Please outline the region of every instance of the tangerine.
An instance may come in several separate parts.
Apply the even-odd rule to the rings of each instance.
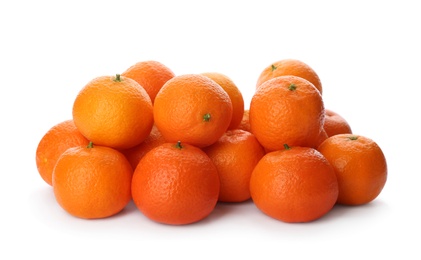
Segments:
[[[72,147],[87,145],[89,144],[89,140],[84,137],[76,127],[73,120],[65,120],[55,125],[48,130],[41,139],[38,144],[36,151],[36,163],[37,169],[39,173],[42,178],[47,184],[52,185],[52,175],[54,167],[60,155],[68,149]]]
[[[255,92],[250,103],[249,116],[251,131],[265,148],[269,151],[282,149],[285,142],[291,146],[303,146],[316,148],[320,137],[320,133],[324,122],[324,104],[320,92],[308,81],[302,78],[295,76],[280,76],[264,82]]]
[[[200,221],[208,216],[213,210],[217,203],[220,185],[217,169],[207,154],[197,147],[179,142],[177,143],[165,143],[149,151],[140,161],[134,172],[132,182],[132,194],[133,200],[138,209],[147,217],[152,220],[163,224],[180,225],[189,224]]]
[[[151,99],[145,90],[134,80],[117,74],[116,76],[101,76],[94,79],[81,89],[74,101],[72,113],[74,122],[79,131],[88,139],[97,145],[107,146],[118,149],[127,149],[136,146],[146,139],[152,129],[153,123],[153,109]]]
[[[309,65],[301,60],[293,59],[283,59],[275,62],[265,67],[259,76],[256,84],[256,88],[266,81],[273,78],[280,76],[291,75],[300,77],[305,79],[311,82],[319,91],[322,95],[322,90],[323,90],[321,81],[318,75],[314,69]]]
[[[334,171],[328,160],[318,151],[309,147],[290,147],[285,144],[285,149],[267,153],[257,164],[252,173],[250,183],[250,190],[252,199],[259,210],[271,217],[282,221],[291,223],[300,222],[309,222],[317,219],[325,215],[332,209],[336,202],[338,195],[338,182]]]
[[[156,95],[165,83],[167,81],[175,76],[174,72],[168,67],[162,63],[158,61],[152,60],[148,60],[144,61],[141,61],[134,64],[125,70],[121,75],[133,79],[141,85],[145,89],[153,104]]]
[[[238,129],[233,130],[229,130],[215,143],[203,149],[212,160],[218,170],[221,185],[218,200],[222,202],[241,202],[250,199],[250,191],[249,186],[251,173],[258,162],[263,156],[265,153],[264,149],[252,133]]]
[[[339,187],[339,193],[337,203],[347,205],[360,205],[368,203],[376,199],[385,186],[387,179],[387,162],[384,154],[382,150],[376,142],[369,138],[364,136],[352,134],[339,134],[330,137],[323,142],[318,148],[319,152],[323,154],[333,167],[338,179]]]
[[[206,72],[201,74],[208,77],[213,80],[218,84],[226,91],[229,96],[232,103],[232,117],[231,122],[228,129],[236,129],[239,125],[243,117],[244,111],[244,100],[242,94],[240,90],[230,77],[224,74],[216,72]]]
[[[231,122],[232,114],[232,104],[228,94],[223,88],[214,81],[204,75],[196,74],[186,74],[177,76],[167,81],[156,96],[153,110],[155,123],[164,138],[168,142],[178,142],[187,143],[199,147],[204,147],[210,145],[218,140],[228,128]]]
[[[54,194],[57,201],[62,208],[70,214],[76,217],[88,219],[105,218],[116,214],[123,210],[131,199],[131,181],[133,170],[130,164],[124,155],[118,151],[112,148],[103,146],[94,146],[91,141],[88,146],[80,146],[67,149],[59,158],[54,169],[52,178]]]
[[[344,117],[333,111],[328,109],[325,109],[325,114],[324,129],[329,137],[338,134],[352,134],[352,130],[349,124],[345,119]]]

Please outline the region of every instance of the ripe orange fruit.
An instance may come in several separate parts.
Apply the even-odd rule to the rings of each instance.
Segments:
[[[165,141],[165,140],[161,134],[155,124],[153,127],[150,133],[150,134],[143,142],[136,146],[131,148],[120,151],[124,154],[131,164],[134,170],[137,166],[140,160],[147,152],[160,145],[166,142]]]
[[[152,129],[153,123],[153,109],[151,100],[145,90],[135,80],[118,75],[114,76],[104,76],[98,77],[89,82],[85,87],[81,89],[76,98],[73,105],[73,119],[76,126],[85,137],[97,145],[107,146],[118,149],[125,149],[136,146],[146,139]]]
[[[179,141],[199,147],[205,147],[217,141],[227,129],[231,122],[232,114],[232,104],[229,96],[223,88],[214,81],[204,75],[196,74],[187,74],[174,77],[166,82],[157,95],[155,99],[154,108],[154,117],[155,123],[164,138],[168,142],[175,142]]]
[[[251,129],[249,119],[249,109],[245,109],[243,115],[242,119],[238,127],[238,129],[241,129],[246,131],[251,132]]]
[[[262,158],[256,166],[252,174],[250,182],[250,190],[252,199],[259,210],[271,217],[286,222],[307,222],[315,220],[325,215],[332,209],[336,202],[338,194],[338,183],[333,168],[325,157],[315,149],[307,147],[287,147],[286,149],[268,153]]]
[[[79,146],[88,145],[89,140],[84,137],[79,131],[74,124],[73,120],[65,120],[55,125],[48,130],[41,139],[37,146],[36,153],[36,165],[39,173],[42,178],[47,184],[52,185],[52,176],[53,170],[59,156],[69,148]]]
[[[295,76],[280,76],[264,82],[255,92],[250,103],[249,116],[251,131],[265,148],[269,151],[282,149],[285,142],[291,146],[297,146],[316,147],[323,124],[324,120],[324,106],[321,94],[310,82],[302,78]]]
[[[323,154],[333,167],[337,176],[339,185],[339,194],[337,203],[348,205],[360,205],[368,203],[375,199],[381,192],[385,185],[387,178],[387,164],[386,159],[381,149],[376,142],[369,138],[360,135],[346,134],[340,134],[329,137],[317,149]]]
[[[273,78],[280,76],[291,75],[300,77],[305,79],[311,82],[319,91],[322,95],[322,84],[318,75],[312,67],[302,61],[295,59],[284,59],[275,62],[268,66],[264,68],[259,76],[256,84],[256,88],[266,81]]]
[[[335,112],[331,110],[327,109],[325,109],[325,116],[324,129],[329,137],[338,134],[352,134],[352,132],[351,128],[349,124],[342,116]]]
[[[201,220],[208,216],[213,210],[216,205],[218,197],[220,185],[217,169],[209,157],[201,149],[191,145],[179,143],[166,143],[155,148],[148,152],[140,161],[134,172],[132,182],[132,195],[134,203],[141,212],[150,219],[160,223],[176,225],[190,224]]]
[[[156,95],[161,88],[165,83],[167,81],[175,76],[175,75],[171,69],[162,63],[154,60],[147,60],[145,61],[141,61],[134,64],[121,74],[123,76],[128,77],[133,79],[141,85],[146,91],[150,97],[153,104]]]
[[[234,130],[229,130],[215,143],[203,149],[212,160],[216,167],[217,167],[221,185],[218,200],[224,202],[241,202],[250,199],[250,191],[249,186],[251,174],[255,166],[265,153],[263,148],[252,133],[243,130],[238,129]]]
[[[232,105],[232,117],[231,122],[228,129],[236,129],[239,125],[243,117],[244,111],[244,100],[241,92],[235,83],[226,75],[216,72],[208,72],[206,73],[200,73],[203,75],[208,77],[213,80],[218,84],[226,91],[230,98]]]
[[[58,160],[53,173],[53,186],[55,198],[61,207],[70,214],[76,217],[88,219],[101,218],[109,217],[118,213],[128,204],[131,199],[131,180],[133,171],[131,166],[123,154],[112,148],[101,146],[93,146],[91,142],[88,146],[83,146],[70,148],[63,153]]]

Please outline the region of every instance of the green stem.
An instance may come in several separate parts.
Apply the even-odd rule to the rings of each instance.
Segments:
[[[116,76],[114,80],[116,82],[121,82],[121,75],[120,74],[116,74]]]
[[[94,146],[92,141],[91,140],[87,146],[87,148],[93,148]]]
[[[292,91],[296,90],[297,86],[296,88],[296,85],[293,83],[292,82],[288,88],[291,92]]]
[[[272,72],[278,68],[276,66],[272,64],[271,67]]]
[[[210,113],[208,113],[203,116],[203,121],[208,122],[210,121],[211,117]]]
[[[287,144],[282,145],[284,146],[285,150],[289,150],[292,148]]]
[[[175,148],[180,149],[180,150],[184,147],[181,145],[181,141],[178,141],[176,145],[175,144]]]

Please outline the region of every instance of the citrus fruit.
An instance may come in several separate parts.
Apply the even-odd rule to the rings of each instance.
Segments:
[[[72,110],[74,123],[81,133],[88,139],[97,145],[107,146],[118,149],[125,149],[136,146],[146,139],[152,129],[153,123],[153,109],[151,100],[146,91],[134,80],[117,74],[116,76],[101,76],[94,79],[87,83],[80,91],[75,99]]]
[[[239,125],[243,117],[244,111],[244,100],[242,94],[240,90],[234,82],[226,75],[221,73],[215,72],[206,72],[201,74],[208,77],[213,80],[218,84],[226,91],[230,98],[232,105],[232,117],[231,122],[228,129],[236,129]]]
[[[186,74],[177,76],[167,81],[156,96],[153,109],[155,123],[164,138],[168,142],[178,142],[187,143],[199,147],[205,147],[217,141],[228,128],[231,122],[232,114],[232,104],[229,96],[223,88],[214,81],[204,75],[196,74]]]
[[[265,153],[263,148],[252,133],[243,130],[237,129],[235,130],[228,130],[216,143],[204,148],[204,150],[212,160],[216,167],[217,167],[221,186],[218,200],[222,202],[241,202],[250,199],[250,193],[249,186],[251,174],[255,166]]]
[[[218,197],[220,185],[218,173],[216,168],[209,156],[199,148],[191,145],[178,142],[179,143],[165,143],[149,151],[140,161],[134,172],[132,182],[132,194],[133,200],[138,209],[147,217],[153,221],[165,224],[178,225],[190,224],[201,220],[208,216],[213,210],[216,205]]]
[[[327,109],[325,109],[325,114],[324,129],[329,137],[338,134],[352,134],[352,130],[349,124],[342,116],[335,112],[331,110]]]
[[[131,181],[133,170],[130,164],[124,155],[118,151],[112,148],[101,146],[95,146],[91,143],[87,146],[80,146],[67,149],[58,159],[53,172],[53,188],[55,197],[60,206],[67,212],[73,216],[86,219],[105,218],[116,214],[125,208],[131,199]]]
[[[333,168],[325,157],[315,149],[307,147],[290,147],[286,145],[286,149],[276,151],[268,153],[259,161],[252,173],[250,183],[250,190],[252,199],[258,209],[272,218],[291,223],[300,222],[309,222],[317,219],[325,215],[332,209],[336,202],[338,195],[338,183]]]
[[[311,82],[319,91],[322,95],[322,84],[318,75],[314,69],[309,65],[301,60],[293,59],[282,59],[271,64],[264,68],[257,80],[256,87],[258,87],[263,83],[268,80],[280,76],[291,75],[300,77],[305,79]]]
[[[47,184],[52,185],[52,176],[53,170],[59,156],[69,148],[79,146],[88,145],[89,140],[84,137],[79,131],[74,124],[73,120],[66,120],[56,124],[47,131],[40,140],[36,149],[36,163],[37,169],[39,173],[42,178]]]
[[[329,137],[317,148],[332,165],[337,176],[339,187],[338,204],[351,205],[360,205],[368,203],[376,199],[383,189],[387,180],[387,164],[385,156],[382,150],[376,142],[369,138],[364,136],[351,134],[340,134]]]
[[[162,63],[158,61],[152,60],[147,60],[145,61],[141,61],[134,64],[125,70],[121,75],[133,79],[141,85],[146,91],[150,97],[153,104],[156,95],[164,83],[175,76],[174,72],[168,67]]]
[[[302,78],[295,76],[280,76],[264,82],[256,91],[252,97],[249,112],[249,116],[251,131],[259,141],[268,151],[272,151],[282,149],[285,142],[291,146],[297,146],[316,147],[324,121],[324,105],[321,94],[310,82]]]

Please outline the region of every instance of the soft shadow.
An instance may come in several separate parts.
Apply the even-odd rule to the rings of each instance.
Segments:
[[[379,210],[379,208],[383,208],[387,205],[383,201],[379,200],[376,200],[369,203],[361,205],[355,205],[353,206],[349,205],[335,204],[334,206],[327,214],[316,220],[314,222],[322,223],[328,221],[329,223],[335,220],[346,218],[354,217],[362,214],[366,214],[370,215],[370,212],[375,212]]]
[[[249,207],[253,205],[253,203],[251,199],[241,202],[218,202],[215,207],[213,211],[207,217],[201,221],[200,221],[196,224],[208,224],[217,221],[222,218],[225,218],[231,215],[238,215],[242,213],[240,212],[246,211]]]
[[[121,211],[117,214],[111,217],[117,218],[122,217],[124,217],[135,212],[139,211],[132,199],[122,211]]]

